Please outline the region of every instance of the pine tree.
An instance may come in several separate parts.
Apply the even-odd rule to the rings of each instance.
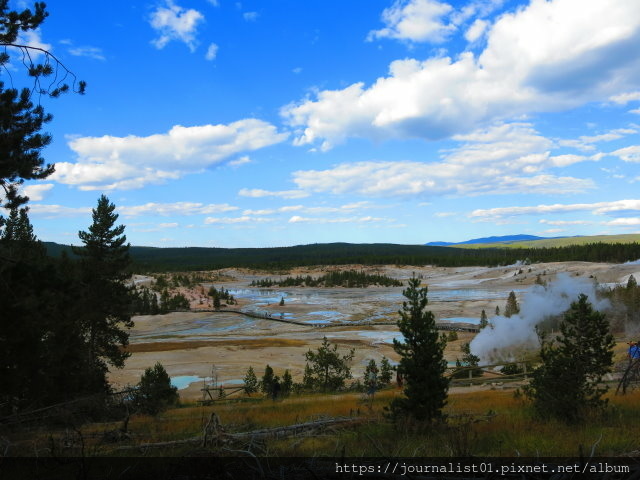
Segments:
[[[287,396],[291,393],[293,386],[293,380],[291,375],[288,369],[286,369],[283,375],[282,381],[281,388],[282,395],[286,397]]]
[[[81,259],[81,275],[84,286],[82,292],[85,309],[83,313],[84,329],[88,342],[92,361],[107,369],[107,363],[121,369],[124,365],[124,360],[130,355],[121,348],[128,344],[129,335],[127,330],[133,326],[130,314],[130,298],[125,282],[127,275],[126,270],[130,263],[129,244],[125,244],[124,225],[115,226],[118,216],[115,212],[115,206],[103,195],[99,198],[97,206],[93,211],[93,222],[87,231],[79,231],[79,237],[85,246],[72,249]]]
[[[371,359],[367,365],[364,374],[364,383],[367,393],[373,394],[379,387],[379,369],[374,359]]]
[[[249,397],[252,393],[256,393],[258,390],[258,381],[253,368],[251,365],[248,369],[244,378],[244,390]]]
[[[314,352],[310,350],[305,354],[306,359],[312,373],[313,385],[323,391],[334,391],[343,387],[346,379],[351,378],[350,362],[352,361],[356,350],[352,349],[348,354],[344,355],[338,354],[338,344],[331,344],[325,336],[322,345]]]
[[[380,368],[380,375],[379,380],[382,385],[386,385],[390,384],[392,379],[394,368],[390,365],[389,359],[383,356],[381,361]]]
[[[141,410],[145,413],[155,415],[162,411],[168,407],[177,403],[179,398],[177,387],[171,385],[170,377],[160,362],[157,362],[154,367],[147,368],[142,376],[137,388],[136,397],[136,402]]]
[[[314,381],[313,372],[309,364],[307,363],[306,362],[304,371],[302,384],[302,388],[306,390],[312,390],[314,387]]]
[[[274,372],[272,368],[267,364],[265,368],[265,371],[260,384],[262,392],[267,394],[271,393],[272,389],[272,385],[274,380]]]
[[[393,417],[409,415],[420,421],[432,421],[442,417],[442,410],[446,403],[449,381],[444,375],[448,363],[443,357],[446,340],[442,339],[437,330],[433,313],[425,310],[428,303],[427,294],[427,287],[420,288],[420,280],[414,277],[408,281],[408,288],[402,292],[407,299],[403,304],[398,325],[400,332],[404,337],[404,343],[394,339],[394,350],[400,355],[399,372],[404,378],[404,398],[395,398],[391,405],[391,410]]]
[[[461,368],[465,368],[465,370],[458,372],[454,375],[456,379],[457,378],[468,378],[471,371],[471,377],[482,376],[482,369],[472,367],[478,367],[480,359],[479,357],[471,353],[470,347],[470,343],[466,342],[461,347],[461,351],[463,355],[461,360],[456,359],[456,367]],[[468,368],[473,368],[470,370],[466,370]]]
[[[480,321],[479,324],[479,328],[482,329],[488,326],[489,324],[488,318],[484,309],[483,309],[481,313]]]
[[[504,316],[510,317],[519,313],[520,309],[514,291],[510,291],[505,308]]]
[[[601,386],[602,377],[611,370],[615,342],[609,330],[608,322],[603,314],[593,309],[586,295],[581,294],[566,313],[560,327],[561,335],[556,338],[554,343],[543,338],[541,351],[542,365],[535,370],[527,394],[533,401],[534,408],[541,417],[553,417],[570,422],[580,422],[589,410],[598,410],[607,406],[607,400],[602,398],[607,389]]]

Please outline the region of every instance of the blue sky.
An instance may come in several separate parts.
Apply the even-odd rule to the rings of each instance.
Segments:
[[[460,241],[481,236],[523,233],[546,236],[640,233],[640,2],[625,0],[471,0],[463,3],[428,0],[253,0],[175,0],[92,2],[48,1],[50,16],[38,31],[22,41],[47,47],[88,84],[87,95],[41,100],[54,119],[46,128],[55,138],[43,155],[57,167],[49,179],[26,184],[35,232],[43,240],[77,244],[77,231],[90,225],[90,210],[103,192],[116,204],[129,241],[134,245],[260,247],[330,242],[419,244],[437,240]]]

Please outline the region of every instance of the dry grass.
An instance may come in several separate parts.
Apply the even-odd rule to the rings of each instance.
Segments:
[[[308,343],[299,339],[270,338],[266,338],[222,340],[200,341],[177,341],[155,342],[140,343],[128,345],[125,350],[132,353],[195,349],[205,347],[233,347],[237,349],[253,349],[273,347],[295,347],[304,346]]]
[[[514,398],[513,391],[492,390],[450,394],[445,412],[448,416],[447,424],[425,425],[410,421],[394,425],[385,418],[384,409],[400,392],[394,388],[377,393],[372,400],[359,393],[328,395],[321,394],[294,396],[275,402],[259,395],[223,402],[210,406],[187,404],[167,411],[157,417],[133,415],[129,423],[129,431],[133,434],[131,444],[162,442],[199,436],[212,411],[217,414],[227,432],[241,432],[306,422],[325,417],[342,417],[355,416],[369,418],[370,422],[346,430],[328,431],[320,435],[269,441],[262,446],[264,454],[279,456],[338,455],[355,456],[454,456],[465,455],[488,456],[575,456],[581,452],[589,456],[593,447],[596,455],[615,456],[638,449],[636,436],[629,433],[640,430],[640,391],[636,390],[624,396],[608,395],[610,406],[605,414],[591,417],[582,425],[568,425],[558,420],[538,420],[524,398]],[[82,428],[89,453],[99,455],[114,453],[113,446],[102,441],[104,432],[119,429],[121,422],[89,424]],[[169,455],[181,455],[189,452],[176,448],[161,453]],[[40,439],[45,449],[47,444],[49,432]],[[32,436],[29,445],[36,444]],[[136,455],[136,450],[127,454]]]

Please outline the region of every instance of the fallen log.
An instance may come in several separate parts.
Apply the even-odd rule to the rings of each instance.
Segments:
[[[262,440],[272,438],[279,439],[314,433],[318,431],[330,428],[341,428],[366,422],[368,419],[361,417],[343,417],[324,419],[287,426],[255,430],[247,432],[233,433],[225,432],[213,412],[202,435],[181,440],[122,446],[114,450],[119,451],[144,450],[154,448],[161,448],[192,444],[208,445],[215,444],[220,444],[230,441],[237,441]]]

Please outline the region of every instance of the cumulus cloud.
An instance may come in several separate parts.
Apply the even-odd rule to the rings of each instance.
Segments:
[[[592,181],[568,177],[558,177],[550,175],[521,176],[506,174],[502,171],[479,167],[467,168],[461,164],[434,164],[406,161],[397,162],[358,162],[350,164],[341,164],[327,170],[297,171],[293,173],[294,181],[301,189],[316,192],[329,192],[335,194],[355,193],[360,195],[382,197],[455,194],[464,195],[521,193],[525,192],[551,194],[580,192],[593,187]]]
[[[222,124],[187,127],[177,125],[166,133],[142,137],[131,135],[124,137],[105,136],[99,137],[81,137],[71,139],[68,144],[78,157],[76,163],[60,162],[56,163],[56,171],[50,178],[58,182],[78,186],[82,190],[103,190],[140,188],[147,184],[162,183],[225,161],[238,153],[256,150],[286,140],[287,134],[278,133],[276,127],[266,122],[255,119],[245,119],[226,125]]]
[[[469,217],[487,221],[493,221],[500,218],[528,215],[538,215],[554,213],[568,213],[582,211],[586,211],[598,215],[604,215],[637,214],[640,210],[640,199],[629,199],[607,202],[572,204],[561,204],[543,205],[519,207],[503,207],[488,209],[477,209],[470,213]]]
[[[151,42],[156,48],[161,49],[165,47],[170,41],[175,40],[185,43],[193,53],[197,45],[196,36],[198,25],[204,21],[204,16],[198,11],[194,9],[186,9],[177,5],[173,0],[167,0],[165,6],[158,6],[152,13],[149,21],[151,26],[160,35]]]
[[[251,189],[243,188],[237,193],[241,196],[254,198],[271,197],[277,197],[287,199],[294,199],[308,197],[310,193],[300,190],[269,191],[262,189]]]
[[[205,55],[205,59],[209,61],[213,61],[216,58],[218,50],[218,45],[212,42],[209,46]]]
[[[501,16],[488,30],[486,46],[480,54],[465,52],[455,58],[432,57],[425,60],[407,59],[391,62],[387,76],[379,78],[369,87],[360,81],[340,90],[321,90],[314,96],[282,108],[282,115],[291,126],[297,129],[296,145],[319,143],[324,151],[349,137],[361,137],[376,140],[391,138],[420,138],[432,140],[470,131],[487,122],[535,112],[557,111],[576,107],[587,102],[604,100],[636,86],[640,67],[640,57],[630,54],[640,42],[640,3],[617,0],[608,2],[577,0],[534,0],[527,7]],[[397,30],[384,30],[390,37]]]
[[[244,216],[240,217],[221,217],[223,218],[215,217],[207,217],[204,221],[205,224],[231,224],[254,223],[261,223],[268,222],[272,221],[272,219],[257,217]]]
[[[41,37],[41,32],[40,28],[35,30],[30,30],[19,33],[18,44],[22,45],[26,45],[33,48],[45,50],[51,52],[53,48],[51,44],[44,42]],[[37,50],[31,50],[29,53],[31,57],[34,61],[38,59],[43,53]]]
[[[628,92],[616,95],[610,97],[609,100],[617,104],[624,105],[630,102],[640,100],[640,91],[636,91],[632,92]]]
[[[523,123],[498,124],[463,135],[453,136],[461,145],[442,152],[440,161],[429,162],[401,161],[343,163],[326,170],[297,171],[293,173],[293,180],[301,190],[339,194],[353,192],[358,194],[384,197],[399,196],[456,194],[465,195],[519,193],[523,191],[539,193],[562,193],[579,192],[593,187],[592,181],[569,177],[559,177],[544,172],[548,169],[565,166],[592,159],[583,156],[569,154],[554,156],[550,152],[555,147],[554,142],[539,134],[530,124]]]
[[[47,218],[68,217],[83,216],[90,215],[92,211],[92,207],[69,207],[53,204],[48,205],[46,204],[29,204],[29,215],[39,216]]]
[[[210,214],[235,211],[240,208],[226,204],[206,204],[195,202],[154,203],[150,202],[142,205],[130,206],[122,206],[118,207],[118,212],[125,216],[131,217],[143,215],[159,215],[163,216],[174,215],[187,215]]]
[[[328,217],[330,218],[322,217],[312,217],[292,216],[288,222],[293,223],[325,224],[338,223],[366,223],[387,222],[391,221],[389,219],[373,217],[372,216],[356,217]]]
[[[543,219],[538,222],[545,224],[558,226],[577,225],[585,225],[592,224],[593,222],[578,220],[571,221],[557,220],[547,220]]]
[[[245,21],[256,21],[259,15],[258,12],[252,11],[248,12],[243,13],[243,17]]]
[[[69,48],[68,52],[74,56],[86,57],[102,61],[105,61],[106,59],[103,52],[101,48],[90,46],[85,46],[81,47],[77,47]]]
[[[619,128],[617,129],[613,129],[601,134],[589,136],[581,136],[577,139],[562,139],[558,141],[558,145],[576,148],[583,151],[593,151],[596,147],[593,145],[596,143],[616,140],[624,137],[624,136],[637,133],[637,130],[632,128]]]
[[[22,191],[19,193],[22,195],[26,195],[32,201],[39,201],[43,200],[47,192],[51,190],[54,186],[54,184],[35,184],[31,185],[28,185],[21,188]]]
[[[640,145],[634,145],[619,149],[611,153],[610,155],[619,157],[621,159],[626,162],[640,162]]]
[[[637,217],[633,218],[617,218],[611,221],[605,222],[604,221],[603,225],[612,226],[633,226],[640,225],[640,217]]]
[[[382,19],[386,26],[382,29],[369,32],[367,40],[371,41],[380,38],[388,38],[418,42],[429,41],[435,43],[443,42],[455,29],[454,25],[444,23],[444,19],[453,9],[449,4],[440,2],[436,0],[396,0],[392,6],[384,10],[382,14]]]
[[[477,19],[468,29],[465,33],[465,38],[467,41],[472,43],[477,41],[483,36],[487,29],[490,24],[486,21],[481,19]]]

